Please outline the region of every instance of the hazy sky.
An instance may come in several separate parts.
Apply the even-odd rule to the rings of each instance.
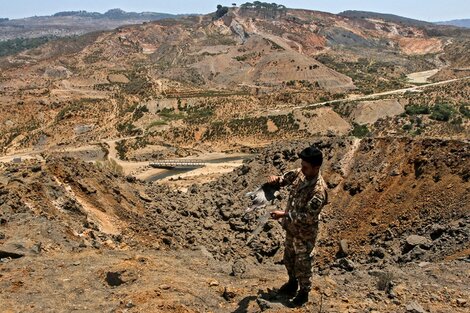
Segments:
[[[120,8],[126,11],[142,12],[147,11],[169,13],[207,13],[215,11],[217,4],[230,5],[234,2],[240,4],[248,1],[206,0],[39,0],[0,0],[0,17],[17,18],[38,15],[50,15],[60,11],[81,10],[94,11],[103,13],[111,8]],[[470,0],[318,0],[286,0],[275,2],[291,8],[303,8],[337,13],[346,10],[361,10],[395,14],[407,17],[429,21],[435,21],[470,18]],[[266,2],[274,2],[271,0],[266,0]]]

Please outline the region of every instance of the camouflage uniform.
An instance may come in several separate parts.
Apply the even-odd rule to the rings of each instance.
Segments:
[[[291,185],[286,212],[289,215],[282,220],[282,225],[286,232],[286,236],[284,258],[284,263],[288,272],[289,278],[296,278],[300,286],[300,290],[309,291],[311,286],[313,251],[318,230],[318,216],[323,206],[327,201],[326,185],[320,173],[317,177],[309,181],[299,169],[285,173],[280,179],[281,186]]]

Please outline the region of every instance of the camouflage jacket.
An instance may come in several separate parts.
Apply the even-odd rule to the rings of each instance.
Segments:
[[[305,176],[300,169],[297,169],[286,173],[280,178],[279,183],[283,186],[291,186],[286,211],[287,217],[283,218],[282,223],[283,228],[291,235],[302,240],[315,240],[318,229],[318,218],[322,208],[327,203],[327,187],[320,173],[317,177],[311,180],[307,180]]]

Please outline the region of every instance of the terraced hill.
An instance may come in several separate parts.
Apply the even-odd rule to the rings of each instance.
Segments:
[[[40,47],[0,59],[1,143],[3,151],[11,153],[18,149],[84,143],[110,137],[144,134],[150,143],[172,142],[192,146],[206,143],[214,149],[225,149],[218,145],[228,136],[241,142],[254,143],[260,135],[265,142],[277,138],[291,138],[314,134],[345,134],[354,129],[354,123],[343,116],[347,106],[315,112],[297,112],[289,107],[335,99],[350,98],[413,86],[405,77],[407,73],[434,69],[441,70],[429,81],[468,76],[466,54],[467,37],[454,38],[446,27],[419,25],[385,19],[348,17],[307,10],[286,10],[284,14],[271,17],[260,14],[255,10],[234,8],[217,20],[211,15],[189,17],[177,20],[170,19],[133,26],[122,27],[115,31],[91,34],[80,37],[50,42]],[[467,129],[468,119],[460,109],[464,104],[442,94],[437,99],[452,106],[461,129]],[[459,133],[437,124],[432,131],[454,136]],[[447,89],[465,93],[468,84],[449,84]],[[331,124],[318,124],[313,117],[326,115]],[[406,98],[398,103],[403,107],[409,103]],[[25,120],[20,112],[27,112]],[[437,30],[444,32],[434,36]],[[432,106],[433,102],[422,105]]]

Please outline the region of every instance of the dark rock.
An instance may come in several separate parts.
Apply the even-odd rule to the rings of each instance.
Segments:
[[[231,301],[232,299],[236,297],[236,293],[232,290],[226,287],[225,286],[223,293],[222,292],[222,297],[227,301]]]
[[[0,250],[0,259],[7,258],[16,259],[20,258],[24,256],[24,254],[2,250]]]
[[[263,312],[269,310],[280,310],[285,309],[284,305],[280,303],[276,302],[271,302],[265,299],[261,298],[257,298],[256,300],[259,307],[262,313]]]
[[[393,177],[394,176],[399,176],[400,174],[400,173],[399,169],[396,168],[392,170],[389,175]]]
[[[83,181],[78,181],[78,184],[81,190],[87,194],[93,194],[97,192],[97,190],[96,189],[85,182]]]
[[[431,227],[431,232],[430,236],[433,241],[438,239],[445,233],[446,229],[446,227],[436,224]]]
[[[122,270],[118,271],[110,271],[106,273],[105,281],[107,282],[109,286],[119,286],[123,284],[126,284],[131,283],[137,280],[137,275],[134,271],[130,270]]]
[[[390,241],[393,240],[394,236],[393,232],[389,229],[388,228],[385,232],[384,236],[384,240],[386,241]]]
[[[338,263],[340,268],[341,268],[347,271],[353,271],[355,268],[355,263],[347,258],[341,258]]]
[[[199,192],[199,188],[196,184],[192,184],[194,185],[191,185],[188,191],[192,194],[197,194]]]
[[[62,204],[62,209],[74,213],[82,213],[82,209],[81,205],[74,200],[69,198]]]
[[[121,272],[108,272],[106,273],[106,277],[105,279],[109,286],[119,286],[123,284],[124,282],[121,278]]]
[[[127,177],[126,175],[126,181],[130,183],[134,183],[136,182],[136,178],[133,176],[128,175]]]
[[[416,246],[413,249],[399,259],[403,262],[410,262],[414,260],[420,260],[425,255],[426,251],[421,248],[422,247]]]
[[[465,307],[467,303],[467,300],[462,298],[458,298],[456,301],[457,305],[460,307]]]
[[[93,248],[98,249],[100,249],[102,246],[101,242],[100,242],[97,240],[93,240],[92,244]]]
[[[42,170],[42,169],[41,165],[36,165],[32,167],[31,170],[33,172],[38,172]]]
[[[162,240],[164,244],[168,245],[169,247],[172,243],[172,242],[171,238],[166,237],[165,236]]]
[[[380,258],[378,259],[383,259],[385,256],[385,250],[382,248],[376,248],[372,250],[371,249],[370,256]]]

